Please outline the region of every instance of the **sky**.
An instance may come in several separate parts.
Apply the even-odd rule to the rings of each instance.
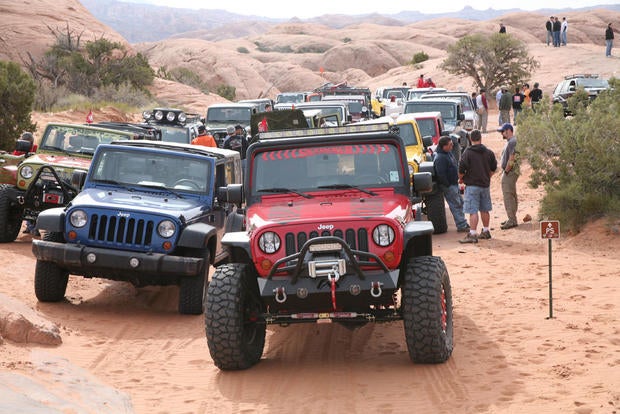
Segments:
[[[491,8],[498,10],[504,10],[514,8],[530,11],[546,8],[554,9],[577,8],[603,4],[610,4],[616,1],[586,0],[504,0],[500,2],[493,0],[468,0],[464,1],[444,0],[417,1],[413,0],[385,0],[381,1],[365,0],[242,0],[229,0],[222,2],[199,0],[120,0],[135,3],[147,3],[156,5],[180,8],[201,9],[222,9],[236,14],[261,16],[277,18],[308,18],[328,14],[348,14],[352,15],[373,13],[388,14],[394,14],[403,11],[416,11],[427,14],[460,11],[466,6],[479,10],[484,10]]]

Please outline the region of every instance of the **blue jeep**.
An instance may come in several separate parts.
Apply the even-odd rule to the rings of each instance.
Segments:
[[[183,144],[148,141],[121,141],[97,147],[89,172],[75,173],[72,180],[83,183],[83,189],[67,207],[44,210],[38,217],[36,228],[45,232],[41,240],[34,240],[32,250],[37,259],[35,274],[35,293],[39,301],[56,302],[64,299],[69,274],[130,282],[137,287],[152,285],[179,285],[178,311],[182,314],[201,314],[204,310],[209,267],[227,262],[229,257],[221,248],[220,240],[225,231],[238,231],[243,229],[245,219],[234,204],[218,201],[217,188],[241,182],[242,172],[239,153],[235,151]]]

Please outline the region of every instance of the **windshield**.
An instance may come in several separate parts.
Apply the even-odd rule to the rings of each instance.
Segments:
[[[138,185],[153,188],[159,188],[177,191],[203,193],[209,190],[211,173],[211,164],[207,158],[199,157],[191,157],[186,155],[171,153],[162,154],[151,151],[137,150],[139,151],[120,148],[108,149],[95,159],[91,167],[91,182],[109,183],[117,185],[134,186]]]
[[[109,143],[113,141],[130,139],[131,135],[113,131],[104,131],[86,126],[74,125],[48,125],[41,141],[40,149],[63,151],[68,153],[83,154],[88,154],[92,155],[97,146],[101,143]]]
[[[429,136],[433,137],[436,135],[436,131],[435,124],[436,120],[434,118],[430,118],[428,119],[419,119],[415,120],[417,121],[420,132],[423,137]]]
[[[171,127],[162,126],[160,127],[162,134],[162,141],[168,142],[185,143],[190,143],[191,141],[189,131],[187,128]]]
[[[577,80],[577,84],[585,88],[607,88],[609,87],[608,82],[607,80],[595,78],[580,78],[578,79]]]
[[[393,145],[383,144],[370,144],[366,145],[333,145],[284,150],[265,151],[255,155],[252,164],[252,183],[251,187],[254,195],[266,195],[269,189],[285,189],[308,192],[320,187],[348,185],[366,187],[394,187],[402,182],[404,168],[401,164],[401,160],[398,148]]]
[[[281,94],[276,96],[276,103],[295,103],[304,102],[304,95],[302,94]]]
[[[428,103],[421,101],[416,101],[414,102],[408,102],[405,107],[404,113],[432,112],[436,111],[441,112],[442,118],[445,122],[452,121],[456,120],[456,115],[455,111],[456,107],[456,104]]]
[[[404,87],[402,88],[394,88],[384,89],[382,97],[383,98],[389,99],[390,96],[393,95],[397,97],[397,98],[401,98],[405,96],[407,93],[409,89],[408,87]]]
[[[207,112],[207,123],[220,123],[249,125],[251,117],[251,108],[225,107],[219,108],[209,108]]]
[[[399,131],[399,135],[403,140],[406,146],[418,145],[418,141],[412,124],[410,123],[398,124]]]

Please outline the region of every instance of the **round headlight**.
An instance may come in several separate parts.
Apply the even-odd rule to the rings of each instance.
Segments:
[[[150,111],[144,111],[142,115],[144,120],[149,120],[152,116],[152,112]]]
[[[72,225],[77,228],[80,228],[85,226],[86,225],[88,216],[87,215],[83,210],[74,210],[70,215],[69,219],[70,219],[71,226]]]
[[[378,245],[384,247],[388,246],[393,243],[395,236],[394,230],[389,226],[385,224],[378,225],[373,231],[373,241]]]
[[[260,250],[264,252],[269,254],[274,253],[280,248],[280,244],[281,242],[279,237],[276,233],[272,232],[264,232],[260,237],[258,241]]]
[[[162,120],[164,115],[163,112],[164,111],[159,110],[155,112],[154,116],[157,121],[161,121]]]
[[[20,170],[20,176],[21,176],[25,179],[29,179],[34,175],[34,171],[32,167],[29,165],[25,165],[27,166],[23,166]]]
[[[166,118],[169,122],[173,122],[175,120],[176,116],[177,115],[173,112],[167,112],[166,117]]]
[[[185,113],[184,112],[180,112],[182,113],[179,113],[177,119],[178,117],[178,121],[182,123],[186,121],[187,118]]]
[[[157,231],[160,236],[164,238],[168,238],[172,237],[175,233],[176,231],[176,227],[174,223],[172,221],[168,220],[162,220],[164,221],[160,222],[157,228]]]

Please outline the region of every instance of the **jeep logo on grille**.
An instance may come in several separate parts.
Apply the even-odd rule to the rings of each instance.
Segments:
[[[331,225],[321,224],[318,226],[318,230],[326,230],[331,231],[334,227],[334,225]]]
[[[123,217],[127,218],[130,217],[130,213],[126,213],[122,212],[119,211],[117,215],[119,217]]]

